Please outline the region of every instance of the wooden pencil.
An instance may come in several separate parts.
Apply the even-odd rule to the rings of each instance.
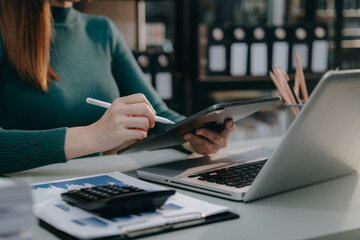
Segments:
[[[308,93],[305,78],[303,70],[301,63],[300,57],[299,56],[297,52],[296,55],[296,61],[299,66],[299,71],[300,83],[300,87],[302,95],[304,101],[305,103],[308,99]]]
[[[284,101],[288,104],[292,104],[289,96],[286,91],[283,87],[281,83],[275,75],[270,71],[270,77],[274,83],[281,96],[283,97]],[[296,116],[298,112],[295,108],[291,107],[290,108],[290,109],[293,115]]]
[[[293,95],[289,85],[288,82],[287,78],[284,74],[284,71],[282,69],[275,67],[274,69],[276,74],[275,75],[281,83],[286,92],[289,97],[290,101],[290,104],[296,104],[296,101],[294,95]]]

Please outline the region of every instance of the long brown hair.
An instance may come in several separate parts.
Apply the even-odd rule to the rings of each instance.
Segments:
[[[52,18],[50,6],[48,0],[0,0],[0,27],[3,43],[3,47],[11,64],[15,67],[19,75],[23,80],[40,87],[43,91],[47,91],[51,79],[58,79],[58,77],[53,71],[50,66],[50,47],[53,29],[52,26]]]

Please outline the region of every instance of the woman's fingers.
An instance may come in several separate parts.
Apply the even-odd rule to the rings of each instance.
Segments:
[[[123,119],[124,124],[124,128],[125,127],[128,129],[140,129],[144,131],[148,131],[149,127],[150,129],[150,124],[148,120],[148,118],[144,117],[130,117],[124,120]]]
[[[225,148],[227,146],[228,140],[231,134],[235,128],[235,123],[230,119],[225,122],[225,126],[224,130],[220,132],[216,132],[212,130],[203,128],[204,129],[197,129],[195,134],[188,133],[184,135],[184,139],[188,141],[191,145],[195,152],[205,155],[207,155],[218,152],[221,148]]]
[[[137,104],[133,104],[127,105],[123,108],[121,112],[126,115],[129,116],[138,117],[136,116],[142,117],[146,117],[151,127],[154,127],[155,123],[155,114],[152,110],[147,104],[141,103],[135,103]]]
[[[145,131],[140,130],[142,129],[127,129],[122,132],[127,135],[127,138],[131,140],[132,139],[141,140],[147,137],[147,132]]]
[[[139,94],[134,94],[115,99],[113,103],[117,104],[118,103],[128,104],[143,103],[147,104],[154,113],[155,114],[156,112],[150,103],[147,99],[144,94],[138,93]]]
[[[226,129],[227,132],[231,132],[235,130],[236,127],[234,121],[231,119],[225,121]]]
[[[215,153],[220,149],[216,144],[211,142],[204,138],[196,135],[194,134],[187,134],[184,136],[185,140],[189,141],[189,142],[197,153],[204,155],[208,155],[214,153]]]
[[[226,120],[225,124],[225,128],[220,134],[223,138],[228,139],[232,133],[235,129],[236,128],[235,124],[231,118],[230,120]]]
[[[113,102],[110,107],[98,121],[86,127],[90,144],[89,143],[91,149],[97,152],[102,152],[114,149],[127,142],[137,140],[141,140],[147,137],[147,132],[150,127],[154,127],[155,123],[155,111],[149,102],[143,94],[135,94],[129,96],[117,98]]]
[[[148,118],[149,124],[151,128],[155,126],[155,111],[151,105],[147,100],[143,94],[136,94],[132,95],[116,99],[113,103],[111,107],[112,110],[116,113],[121,115],[132,116],[144,116]]]
[[[214,143],[222,147],[224,147],[225,146],[221,146],[224,144],[224,140],[223,136],[219,133],[208,129],[197,129],[196,132],[196,134],[201,136],[207,139],[213,143]]]
[[[202,136],[212,142],[218,145],[222,148],[226,147],[228,138],[234,130],[235,128],[234,122],[231,120],[227,120],[225,123],[225,127],[223,131],[219,132],[213,131],[209,129],[198,129],[196,130],[196,134]]]

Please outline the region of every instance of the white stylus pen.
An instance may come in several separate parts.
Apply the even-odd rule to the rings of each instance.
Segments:
[[[90,104],[101,107],[105,108],[109,108],[111,105],[111,103],[106,102],[99,100],[91,98],[87,98],[86,101],[89,105]],[[166,118],[158,116],[157,115],[155,121],[158,122],[166,124],[174,124],[176,123]]]

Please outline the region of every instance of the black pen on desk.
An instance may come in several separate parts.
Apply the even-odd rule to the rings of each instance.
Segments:
[[[86,101],[89,105],[90,104],[101,107],[105,108],[109,108],[111,105],[111,103],[106,102],[99,100],[91,98],[87,98]],[[160,123],[169,124],[174,124],[176,123],[166,118],[158,116],[157,115],[155,121]]]

